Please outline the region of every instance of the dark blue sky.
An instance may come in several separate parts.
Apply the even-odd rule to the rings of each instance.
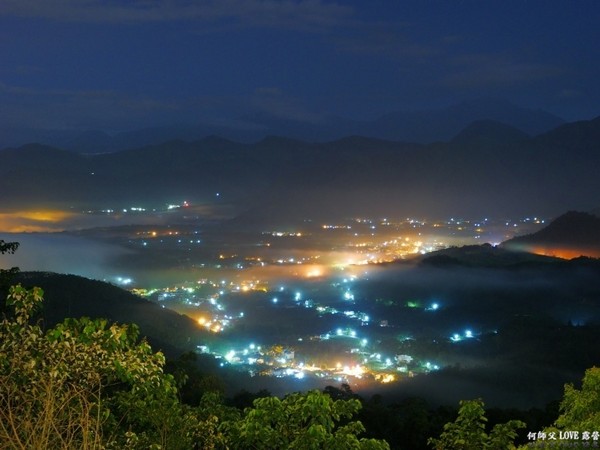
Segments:
[[[319,122],[331,115],[368,120],[386,112],[444,107],[461,101],[486,97],[502,98],[521,106],[543,109],[569,120],[590,119],[600,114],[600,2],[596,0],[409,1],[371,0],[367,1],[183,0],[0,0],[0,120],[4,126],[120,130],[156,125],[205,122],[240,127],[252,127],[252,116],[265,114],[288,119]]]

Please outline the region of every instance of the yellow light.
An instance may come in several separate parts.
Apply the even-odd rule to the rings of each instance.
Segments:
[[[383,373],[385,374],[379,374],[375,376],[375,379],[380,382],[383,383],[389,383],[395,381],[396,377],[392,374],[387,374]]]
[[[8,232],[33,232],[56,231],[61,230],[61,223],[78,216],[76,214],[69,212],[57,210],[36,210],[34,211],[21,211],[9,213],[0,213],[0,230]]]
[[[361,378],[365,371],[364,367],[363,367],[359,365],[352,366],[354,367],[345,366],[343,372],[344,374],[352,376],[359,378]]]
[[[309,270],[306,274],[306,277],[310,278],[323,276],[321,275],[324,273],[319,269],[315,269],[317,268]]]

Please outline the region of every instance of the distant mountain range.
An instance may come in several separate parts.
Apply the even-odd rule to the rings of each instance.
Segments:
[[[309,143],[289,138],[269,137],[252,144],[240,143],[214,136],[191,142],[181,140],[105,154],[85,155],[39,144],[0,150],[0,189],[3,209],[58,205],[89,209],[105,207],[153,206],[184,200],[208,207],[228,206],[246,224],[286,224],[305,218],[335,218],[369,214],[400,217],[407,214],[431,216],[452,215],[556,214],[569,209],[589,210],[598,206],[600,151],[600,117],[593,120],[565,124],[533,137],[509,125],[489,120],[472,122],[449,141],[430,144],[406,143],[356,136],[323,143]]]
[[[99,130],[50,130],[29,128],[25,125],[20,128],[0,126],[0,148],[16,147],[34,142],[82,153],[96,153],[111,152],[158,144],[176,139],[195,141],[210,135],[217,135],[240,142],[256,142],[270,135],[279,135],[310,142],[322,142],[336,140],[346,136],[357,135],[381,139],[425,144],[440,141],[447,141],[471,123],[478,120],[491,120],[507,124],[530,135],[537,135],[565,123],[563,119],[543,111],[522,108],[501,100],[491,99],[480,99],[457,104],[444,109],[412,112],[393,112],[371,120],[360,121],[334,117],[327,117],[316,122],[283,119],[265,114],[238,118],[236,126],[219,126],[203,124],[152,127],[117,133],[109,133]]]

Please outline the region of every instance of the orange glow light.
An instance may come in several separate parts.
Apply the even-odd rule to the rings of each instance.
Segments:
[[[37,210],[33,211],[21,211],[9,213],[0,213],[0,230],[7,232],[34,232],[57,231],[63,230],[62,223],[76,216],[76,214],[69,212],[57,210]]]
[[[600,249],[582,248],[571,248],[549,247],[533,247],[526,250],[538,255],[555,257],[565,259],[571,259],[583,256],[591,257],[596,258],[600,257]]]

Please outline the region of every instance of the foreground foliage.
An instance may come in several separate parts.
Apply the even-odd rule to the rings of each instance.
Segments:
[[[0,322],[0,440],[3,448],[149,448],[191,448],[195,439],[210,423],[201,422],[178,401],[172,377],[163,373],[164,358],[161,353],[154,353],[147,343],[138,341],[138,331],[136,326],[110,325],[105,320],[69,319],[44,333],[39,324],[30,324],[32,313],[42,301],[42,291],[38,287],[28,291],[20,286],[13,286],[7,299],[7,306],[13,308],[13,315]]]
[[[317,391],[311,391],[305,394],[294,393],[281,400],[276,397],[267,397],[256,399],[253,408],[247,408],[241,420],[225,423],[225,428],[235,448],[244,449],[330,449],[334,450],[357,449],[368,449],[379,450],[390,449],[386,442],[373,439],[360,439],[356,436],[366,430],[359,421],[348,421],[361,407],[360,401],[355,399],[345,400],[333,400],[330,396]],[[340,426],[337,424],[345,420],[345,424]]]
[[[507,450],[515,448],[514,441],[517,436],[516,430],[527,426],[523,422],[516,420],[511,420],[507,423],[495,425],[489,434],[484,430],[487,420],[481,399],[466,401],[461,401],[457,419],[453,422],[445,425],[443,432],[438,439],[432,438],[428,441],[435,450]]]
[[[0,269],[0,289],[1,289],[8,285],[11,279],[11,277],[18,273],[19,269],[18,267],[13,267],[9,269]],[[19,242],[7,242],[1,239],[0,240],[0,255],[5,254],[14,254],[17,250],[19,246]]]
[[[593,447],[597,448],[600,441],[600,368],[592,367],[586,371],[582,381],[581,389],[576,389],[572,383],[566,384],[563,399],[560,404],[560,414],[552,426],[537,433],[532,433],[528,439],[540,446],[550,446],[556,442],[574,449],[581,449]]]
[[[600,368],[594,367],[586,370],[580,390],[570,383],[565,385],[564,395],[560,405],[560,414],[552,426],[539,430],[528,430],[526,438],[529,444],[518,448],[523,450],[535,446],[542,448],[567,447],[577,449],[597,447],[600,440]],[[428,442],[435,450],[469,450],[488,449],[499,450],[514,449],[517,430],[526,426],[524,422],[517,420],[511,420],[506,423],[495,425],[489,434],[485,432],[486,419],[482,400],[461,401],[457,420],[446,424],[440,438],[430,438]]]
[[[165,361],[162,353],[154,353],[147,343],[138,341],[138,330],[136,326],[109,324],[106,320],[68,319],[44,332],[39,323],[32,323],[32,315],[44,298],[40,288],[28,290],[20,286],[12,286],[6,303],[12,312],[0,322],[0,449],[149,449],[238,448],[277,449],[282,448],[305,449],[389,449],[385,441],[357,438],[365,430],[360,422],[349,420],[361,407],[359,400],[332,400],[329,395],[314,391],[304,394],[293,394],[283,399],[271,397],[254,400],[254,408],[247,408],[242,416],[237,409],[224,406],[218,393],[205,394],[196,408],[180,402],[174,378],[163,371]]]
[[[581,390],[576,389],[572,384],[566,384],[564,397],[561,403],[561,414],[554,424],[559,429],[581,431],[600,431],[600,368],[596,367],[592,367],[586,371],[583,380]]]

